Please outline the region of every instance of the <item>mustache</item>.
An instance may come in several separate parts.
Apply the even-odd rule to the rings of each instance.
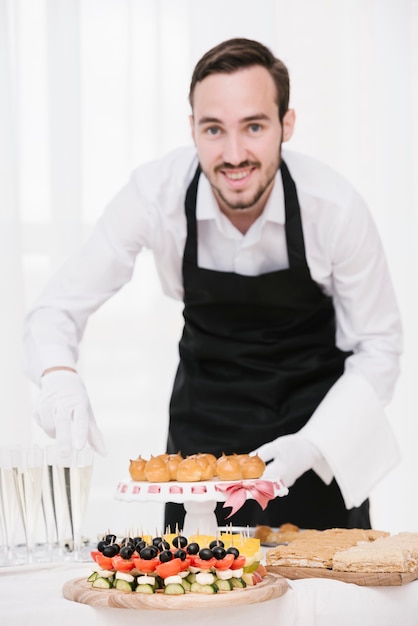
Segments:
[[[226,162],[224,162],[216,166],[215,166],[214,170],[215,172],[219,172],[221,170],[228,170],[243,169],[251,167],[260,167],[260,162],[246,160],[238,164],[234,165],[230,163]]]

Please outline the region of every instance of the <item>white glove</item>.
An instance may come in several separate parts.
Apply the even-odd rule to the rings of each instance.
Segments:
[[[332,478],[329,469],[319,450],[305,438],[297,433],[279,437],[255,450],[250,454],[258,454],[259,457],[266,462],[271,461],[267,466],[263,474],[263,478],[274,480],[281,479],[286,487],[291,487],[300,476],[310,469],[314,469],[319,476],[328,484]]]
[[[95,451],[104,456],[107,452],[102,435],[96,424],[84,383],[78,373],[67,370],[56,370],[44,375],[41,380],[38,408],[34,415],[35,420],[48,436],[56,439],[58,448],[63,455],[69,454],[72,448],[83,449],[88,442]]]

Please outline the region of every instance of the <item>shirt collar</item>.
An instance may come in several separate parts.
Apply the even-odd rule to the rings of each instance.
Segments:
[[[196,216],[196,220],[216,220],[219,224],[220,211],[209,182],[203,172],[199,179],[197,195]],[[282,179],[279,169],[276,176],[274,185],[263,212],[259,219],[264,223],[267,221],[284,224],[285,222],[284,193]]]

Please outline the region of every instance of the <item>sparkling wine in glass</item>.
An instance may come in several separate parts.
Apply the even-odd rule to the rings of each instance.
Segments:
[[[59,543],[62,551],[66,546],[73,554],[74,560],[79,558],[83,542],[82,535],[82,528],[84,521],[91,482],[93,463],[93,452],[89,447],[82,450],[72,450],[69,455],[61,456],[55,446],[50,446],[47,453],[48,473],[51,490],[53,508]]]
[[[41,502],[44,462],[43,450],[38,446],[31,447],[19,447],[12,450],[12,472],[17,503],[23,526],[28,561],[32,562],[34,557],[35,539]]]
[[[18,505],[16,496],[14,476],[13,475],[12,450],[8,448],[0,448],[0,510],[2,534],[2,561],[6,564],[10,564],[14,562],[15,556],[15,540],[18,523]]]

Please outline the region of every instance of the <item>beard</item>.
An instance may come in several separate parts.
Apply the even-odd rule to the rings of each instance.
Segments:
[[[260,184],[256,191],[249,197],[245,197],[245,191],[241,192],[240,191],[234,192],[228,197],[225,195],[220,187],[214,184],[207,172],[204,172],[209,181],[215,197],[227,208],[233,210],[243,210],[250,209],[258,204],[265,194],[270,190],[281,162],[281,145],[280,147],[277,162],[271,164],[266,173],[266,177]],[[236,166],[226,163],[222,163],[214,168],[215,174],[222,170],[242,168],[261,168],[261,163],[256,161],[245,161]]]
[[[216,197],[220,199],[224,205],[230,209],[237,210],[242,210],[249,209],[256,205],[270,187],[275,177],[276,173],[275,171],[265,183],[260,185],[253,195],[249,198],[240,198],[239,196],[234,200],[228,199],[219,188],[212,184],[212,188]]]

